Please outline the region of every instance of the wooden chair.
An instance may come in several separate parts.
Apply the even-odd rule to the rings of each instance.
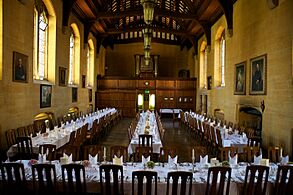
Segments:
[[[256,165],[251,165],[246,167],[246,171],[244,185],[242,194],[245,195],[265,195],[266,193],[267,184],[268,180],[269,170],[270,168],[266,166]]]
[[[153,142],[153,138],[152,135],[142,134],[143,135],[139,135],[139,147],[152,147],[153,145],[152,140]]]
[[[36,164],[32,165],[33,187],[34,191],[37,194],[43,194],[47,195],[52,194],[57,194],[56,183],[56,173],[55,164]]]
[[[50,144],[43,144],[39,146],[39,153],[42,154],[46,154],[47,158],[46,156],[47,160],[49,160],[50,161],[58,159],[56,157],[57,152],[56,145]]]
[[[208,175],[206,189],[205,195],[224,194],[229,195],[230,182],[231,178],[231,168],[229,167],[210,167],[208,170]],[[218,181],[218,177],[220,177],[219,183]],[[227,175],[228,173],[228,177]],[[212,174],[212,178],[211,176]]]
[[[254,158],[254,155],[258,154],[260,152],[260,148],[258,147],[251,147],[245,146],[247,147],[243,147],[243,156],[244,154],[243,159],[244,161],[249,163],[253,162]]]
[[[281,148],[276,146],[270,146],[268,149],[268,158],[269,158],[271,162],[277,163],[280,162],[281,158],[280,160],[281,156]]]
[[[18,130],[17,131],[18,137],[24,137],[28,135],[26,135],[26,131],[25,127],[20,127],[16,129]]]
[[[79,164],[64,164],[66,165],[61,165],[62,172],[63,186],[63,190],[71,195],[72,194],[86,194],[87,190],[86,185],[85,173],[85,169],[83,165]],[[65,173],[65,172],[67,172],[67,177]]]
[[[76,161],[80,160],[79,156],[80,148],[76,146],[68,146],[61,149],[61,155],[62,157],[64,153],[65,154],[69,156],[72,154],[72,161]]]
[[[200,161],[200,156],[204,157],[204,156],[208,154],[206,148],[207,147],[201,146],[196,146],[194,147],[190,150],[194,149],[195,153],[195,161],[198,162]],[[192,157],[192,151],[190,151],[190,157]],[[192,162],[192,159],[190,159],[190,162]]]
[[[135,156],[134,161],[137,162],[141,162],[142,160],[142,156],[146,157],[145,158],[149,156],[151,156],[151,160],[152,158],[152,148],[150,147],[136,147],[135,152]]]
[[[35,132],[37,132],[44,133],[46,130],[46,128],[44,120],[37,120],[35,121],[34,122],[34,128]]]
[[[102,161],[103,155],[103,150],[102,146],[96,145],[88,145],[84,146],[83,152],[84,156],[83,155],[83,160],[87,160],[89,159],[89,155],[94,156],[96,156],[98,153],[98,157],[97,161],[100,162]]]
[[[34,153],[33,152],[32,145],[32,141],[30,137],[17,137],[17,141],[18,153],[17,155],[19,159],[24,160],[37,159],[38,155]]]
[[[5,134],[6,134],[6,139],[8,148],[17,143],[16,136],[16,130],[14,129],[11,129],[7,130]]]
[[[293,166],[286,165],[282,165],[278,167],[275,184],[274,191],[274,195],[282,195],[293,194]]]
[[[173,172],[168,172],[167,177],[167,188],[166,195],[169,195],[169,191],[173,194],[176,195],[178,191],[179,178],[180,180],[181,178],[180,187],[180,195],[187,195],[185,194],[191,195],[192,189],[193,172],[179,171],[175,171]],[[172,190],[169,190],[170,183],[170,179],[172,178]]]
[[[173,158],[177,156],[177,151],[175,147],[161,147],[160,150],[160,159],[159,157],[160,162],[168,162],[168,156],[170,155],[171,158]]]
[[[141,171],[133,171],[132,174],[132,195],[138,194],[140,195],[144,194],[144,183],[144,178],[146,178],[146,192],[145,194],[150,195],[154,194],[156,195],[157,195],[157,172],[153,171],[147,171],[143,170]],[[137,191],[135,191],[135,183],[137,186]],[[153,190],[152,186],[154,185],[154,190]],[[154,193],[152,192],[154,191]],[[138,193],[135,193],[136,192]]]
[[[220,149],[220,161],[229,161],[229,154],[232,158],[233,157],[237,154],[238,154],[238,148],[234,147],[223,147],[221,148]]]
[[[1,169],[2,181],[4,187],[5,185],[4,193],[13,195],[16,194],[27,194],[28,191],[26,187],[27,185],[25,174],[24,165],[21,163],[1,163],[0,165]]]
[[[104,195],[122,195],[124,194],[123,181],[123,166],[119,165],[112,165],[102,164],[104,165],[100,165],[100,178],[101,194]],[[113,180],[113,182],[110,181]],[[119,181],[120,179],[120,183]]]
[[[31,134],[33,138],[34,137],[36,136],[36,133],[34,129],[34,125],[32,124],[28,125],[26,127],[26,134],[27,136],[31,136]]]
[[[122,155],[123,157],[123,162],[127,162],[128,160],[128,148],[124,146],[111,146],[110,151],[110,157],[113,158],[114,158],[114,155],[116,155],[119,159]]]

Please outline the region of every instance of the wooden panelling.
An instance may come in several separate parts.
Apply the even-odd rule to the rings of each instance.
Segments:
[[[137,96],[140,92],[144,94],[145,90],[149,90],[150,94],[156,94],[156,110],[163,108],[180,108],[184,110],[195,110],[196,106],[196,79],[183,80],[169,79],[159,79],[155,80],[139,79],[126,79],[112,78],[110,79],[102,79],[98,80],[98,89],[96,97],[96,104],[98,108],[107,107],[115,107],[122,110],[124,116],[129,117],[134,117],[137,109]]]

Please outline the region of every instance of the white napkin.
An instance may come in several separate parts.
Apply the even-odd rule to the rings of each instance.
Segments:
[[[63,157],[67,158],[69,160],[66,162],[71,163],[72,163],[72,155],[71,153],[69,157],[67,154],[63,153]]]
[[[229,154],[229,164],[232,165],[237,165],[238,161],[238,154],[234,155],[234,157],[231,157]]]
[[[45,154],[41,154],[39,153],[38,157],[38,161],[41,163],[46,162],[46,152]]]
[[[203,165],[208,164],[208,155],[205,155],[205,157],[202,157],[200,154],[200,164]]]
[[[168,164],[177,164],[177,160],[178,156],[176,155],[173,159],[169,154],[168,156]]]
[[[142,154],[142,164],[145,164],[150,161],[150,157],[149,155],[146,159]]]
[[[96,165],[97,164],[98,154],[97,154],[94,156],[93,156],[89,154],[89,161],[91,165]]]
[[[280,163],[283,164],[288,164],[289,160],[289,156],[288,155],[284,157],[281,156],[281,160]]]
[[[114,155],[113,162],[113,164],[118,165],[122,165],[123,163],[123,157],[122,155],[119,159],[116,155]]]
[[[262,158],[262,154],[258,156],[258,157],[254,155],[254,163],[255,165],[259,165]]]

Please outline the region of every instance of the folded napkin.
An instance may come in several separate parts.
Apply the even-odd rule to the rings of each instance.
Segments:
[[[173,159],[169,154],[168,156],[168,164],[177,164],[177,162],[178,156],[176,155]]]
[[[149,155],[146,159],[142,154],[142,164],[145,164],[150,161],[150,157]]]
[[[229,154],[229,164],[232,165],[237,165],[238,161],[238,154],[234,155],[234,157],[231,157]]]
[[[89,161],[91,165],[96,165],[97,164],[98,154],[97,154],[94,156],[93,156],[89,154]]]
[[[205,157],[202,157],[200,154],[200,165],[203,165],[208,164],[208,155],[205,155]]]
[[[46,162],[46,152],[45,154],[41,154],[39,153],[38,157],[38,161],[41,163]]]
[[[254,163],[255,165],[259,165],[262,158],[262,154],[261,154],[258,156],[254,155]]]
[[[119,159],[116,155],[114,155],[113,162],[113,164],[118,165],[122,165],[123,163],[123,157],[122,155]]]
[[[289,156],[288,155],[284,157],[281,156],[281,160],[280,163],[283,164],[288,164],[289,160]]]
[[[67,158],[68,159],[67,163],[72,163],[72,154],[71,154],[68,156],[67,154],[63,153],[63,157]]]

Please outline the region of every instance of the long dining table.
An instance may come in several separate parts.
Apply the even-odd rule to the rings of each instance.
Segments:
[[[31,135],[32,143],[32,148],[34,153],[38,153],[39,151],[39,146],[43,144],[51,144],[56,145],[57,149],[68,143],[70,137],[70,133],[77,130],[77,129],[82,127],[83,125],[88,124],[88,130],[90,130],[92,126],[94,121],[97,119],[99,124],[99,120],[103,117],[109,114],[112,115],[118,111],[114,108],[106,108],[104,109],[98,110],[95,112],[87,114],[79,118],[75,121],[68,122],[64,124],[61,125],[61,127],[56,127],[55,126],[53,130],[47,130],[46,133],[41,134],[37,132],[37,136],[33,137]],[[14,156],[18,151],[17,144],[15,144],[10,147],[7,152],[7,157],[9,158]]]
[[[161,163],[155,163],[155,167],[152,169],[148,169],[141,163],[128,162],[123,164],[123,172],[124,194],[128,195],[132,194],[132,172],[138,170],[149,170],[158,172],[157,184],[158,190],[158,194],[166,194],[167,182],[167,176],[168,172],[175,171],[186,171],[193,172],[192,191],[191,195],[204,195],[206,190],[207,179],[208,171],[209,164],[202,165],[198,163],[193,164],[188,162],[175,164]],[[238,165],[232,166],[231,179],[229,191],[229,195],[234,195],[241,194],[244,182],[247,163],[239,163]],[[87,191],[91,193],[100,193],[100,174],[99,169],[100,163],[96,164],[85,167]],[[278,166],[275,164],[270,164],[270,169],[267,188],[267,195],[272,194]],[[23,163],[25,168],[25,177],[29,184],[29,188],[32,188],[32,173],[31,166],[28,160],[24,160],[22,161],[17,161]],[[61,165],[59,161],[53,161],[49,163],[55,164],[57,181],[58,191],[62,191],[62,178]],[[82,161],[72,162],[75,163],[82,164]],[[105,162],[108,164],[112,164],[112,162]]]
[[[139,135],[144,134],[145,134],[145,129],[148,124],[149,128],[148,134],[152,135],[153,137],[153,144],[152,142],[153,148],[153,153],[160,153],[160,148],[163,147],[159,132],[157,123],[156,118],[154,112],[146,111],[148,112],[144,112],[140,113],[140,117],[135,130],[132,138],[128,147],[128,154],[132,154],[135,152],[135,148],[139,146]]]

